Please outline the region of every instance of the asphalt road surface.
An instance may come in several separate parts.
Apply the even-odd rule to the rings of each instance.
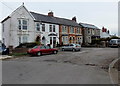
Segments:
[[[110,78],[108,71],[109,64],[116,58],[118,57],[118,49],[116,48],[82,48],[82,50],[78,52],[66,51],[61,51],[57,54],[45,55],[39,57],[35,56],[28,56],[16,58],[8,60],[2,61],[2,83],[5,84],[112,84]]]

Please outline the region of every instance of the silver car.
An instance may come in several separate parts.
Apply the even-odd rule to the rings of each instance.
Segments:
[[[67,45],[66,45],[62,47],[61,46],[62,51],[68,50],[75,51],[80,51],[81,49],[81,45],[79,44],[69,44]]]

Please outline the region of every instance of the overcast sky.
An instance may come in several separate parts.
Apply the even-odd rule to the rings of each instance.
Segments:
[[[49,11],[50,10],[54,12],[54,16],[59,17],[70,19],[72,19],[73,16],[76,16],[78,24],[80,22],[92,24],[96,25],[97,27],[101,29],[103,26],[109,30],[110,30],[111,35],[112,34],[118,34],[118,2],[25,2],[25,6],[29,11],[33,11],[39,13],[47,15],[47,14]],[[22,2],[2,2],[4,3],[0,3],[1,8],[2,6],[1,13],[3,14],[0,14],[0,21],[9,15],[17,8],[21,5],[22,5]]]

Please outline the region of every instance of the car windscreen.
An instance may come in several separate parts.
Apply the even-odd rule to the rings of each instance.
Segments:
[[[82,46],[80,44],[76,44],[76,46]]]
[[[34,46],[33,49],[39,48],[38,47],[38,46]]]
[[[51,49],[51,47],[49,46],[45,46],[46,49]]]

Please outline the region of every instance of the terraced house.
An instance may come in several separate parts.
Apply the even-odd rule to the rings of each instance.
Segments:
[[[82,30],[83,34],[83,44],[86,45],[92,43],[92,39],[95,39],[100,38],[100,29],[94,25],[90,24],[83,23],[79,23],[82,27],[83,32]]]
[[[19,44],[29,42],[35,42],[36,38],[37,39],[42,43],[40,44],[48,45],[46,44],[51,44],[51,47],[55,47],[57,43],[61,45],[63,44],[74,43],[82,43],[82,33],[81,26],[76,22],[76,18],[75,17],[72,19],[71,20],[69,19],[55,17],[53,12],[49,12],[48,15],[45,15],[38,13],[28,11],[24,5],[24,4],[19,7],[1,22],[2,24],[2,40],[4,44],[8,47],[10,46],[14,48],[18,46]]]
[[[80,25],[76,22],[76,17],[74,17],[73,17],[71,22],[71,20],[63,19],[65,23],[64,24],[60,24],[60,34],[59,32],[60,36],[60,44],[63,45],[61,44],[65,45],[71,43],[77,43],[81,44],[83,39],[82,33],[82,29]]]

